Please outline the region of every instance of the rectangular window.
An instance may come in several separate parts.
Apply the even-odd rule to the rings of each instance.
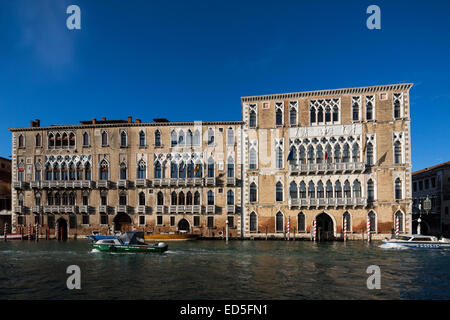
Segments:
[[[89,224],[89,215],[84,214],[82,217],[82,224],[87,225]]]
[[[196,227],[200,227],[200,216],[194,216],[194,226]]]
[[[436,182],[435,178],[431,178],[431,187],[434,188],[436,187]]]
[[[101,205],[107,205],[107,196],[108,195],[105,194],[101,195]]]
[[[208,217],[207,220],[207,227],[209,228],[213,228],[214,226],[214,217]]]
[[[101,219],[100,224],[105,225],[109,224],[108,223],[108,216],[104,214],[100,215],[100,221]]]
[[[170,219],[170,225],[171,227],[175,226],[175,216],[171,216]]]
[[[145,217],[146,216],[143,215],[139,216],[139,225],[145,225]]]
[[[413,191],[416,192],[417,190],[417,184],[415,181],[413,184]]]
[[[429,189],[429,181],[427,178],[425,181],[425,189]]]
[[[70,215],[69,218],[69,228],[72,229],[76,228],[77,220],[77,219],[76,215]]]
[[[228,227],[230,228],[234,228],[234,218],[233,216],[229,216],[227,217],[228,221]]]
[[[157,215],[157,223],[156,221],[157,225],[161,225],[159,226],[163,225],[163,216],[159,215],[158,217]]]
[[[54,217],[53,215],[49,215],[47,218],[47,223],[49,228],[54,228],[55,226],[55,222]],[[18,222],[20,223],[18,224],[24,224],[22,223]],[[18,217],[21,218],[21,216]]]
[[[423,189],[423,181],[419,181],[419,191],[422,191]]]

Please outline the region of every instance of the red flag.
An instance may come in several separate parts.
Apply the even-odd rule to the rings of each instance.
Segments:
[[[325,153],[325,160],[329,159],[328,158],[328,155],[326,151]]]

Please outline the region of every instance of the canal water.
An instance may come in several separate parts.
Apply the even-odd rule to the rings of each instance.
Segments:
[[[168,252],[160,254],[94,252],[86,240],[74,240],[63,242],[41,240],[40,242],[14,241],[0,243],[0,299],[246,299],[450,299],[450,251],[438,250],[388,249],[379,247],[382,243],[376,242],[369,244],[361,242],[333,242],[316,244],[306,241],[231,241],[227,244],[223,241],[204,241],[170,242]],[[78,265],[81,270],[81,290],[68,290],[66,284],[67,277],[66,270],[69,265]],[[378,265],[381,271],[381,289],[368,290],[366,268],[371,265]]]

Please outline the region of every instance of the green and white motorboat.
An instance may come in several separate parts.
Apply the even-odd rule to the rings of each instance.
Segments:
[[[101,239],[91,244],[93,248],[103,252],[131,252],[162,253],[168,250],[168,246],[165,242],[161,242],[154,244],[148,244],[142,241],[136,237],[136,232],[127,232],[116,238],[112,239]]]

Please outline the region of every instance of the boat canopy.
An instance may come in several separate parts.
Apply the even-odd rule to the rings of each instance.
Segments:
[[[136,232],[126,232],[119,236],[119,239],[125,244],[146,244],[140,241],[139,240]]]

